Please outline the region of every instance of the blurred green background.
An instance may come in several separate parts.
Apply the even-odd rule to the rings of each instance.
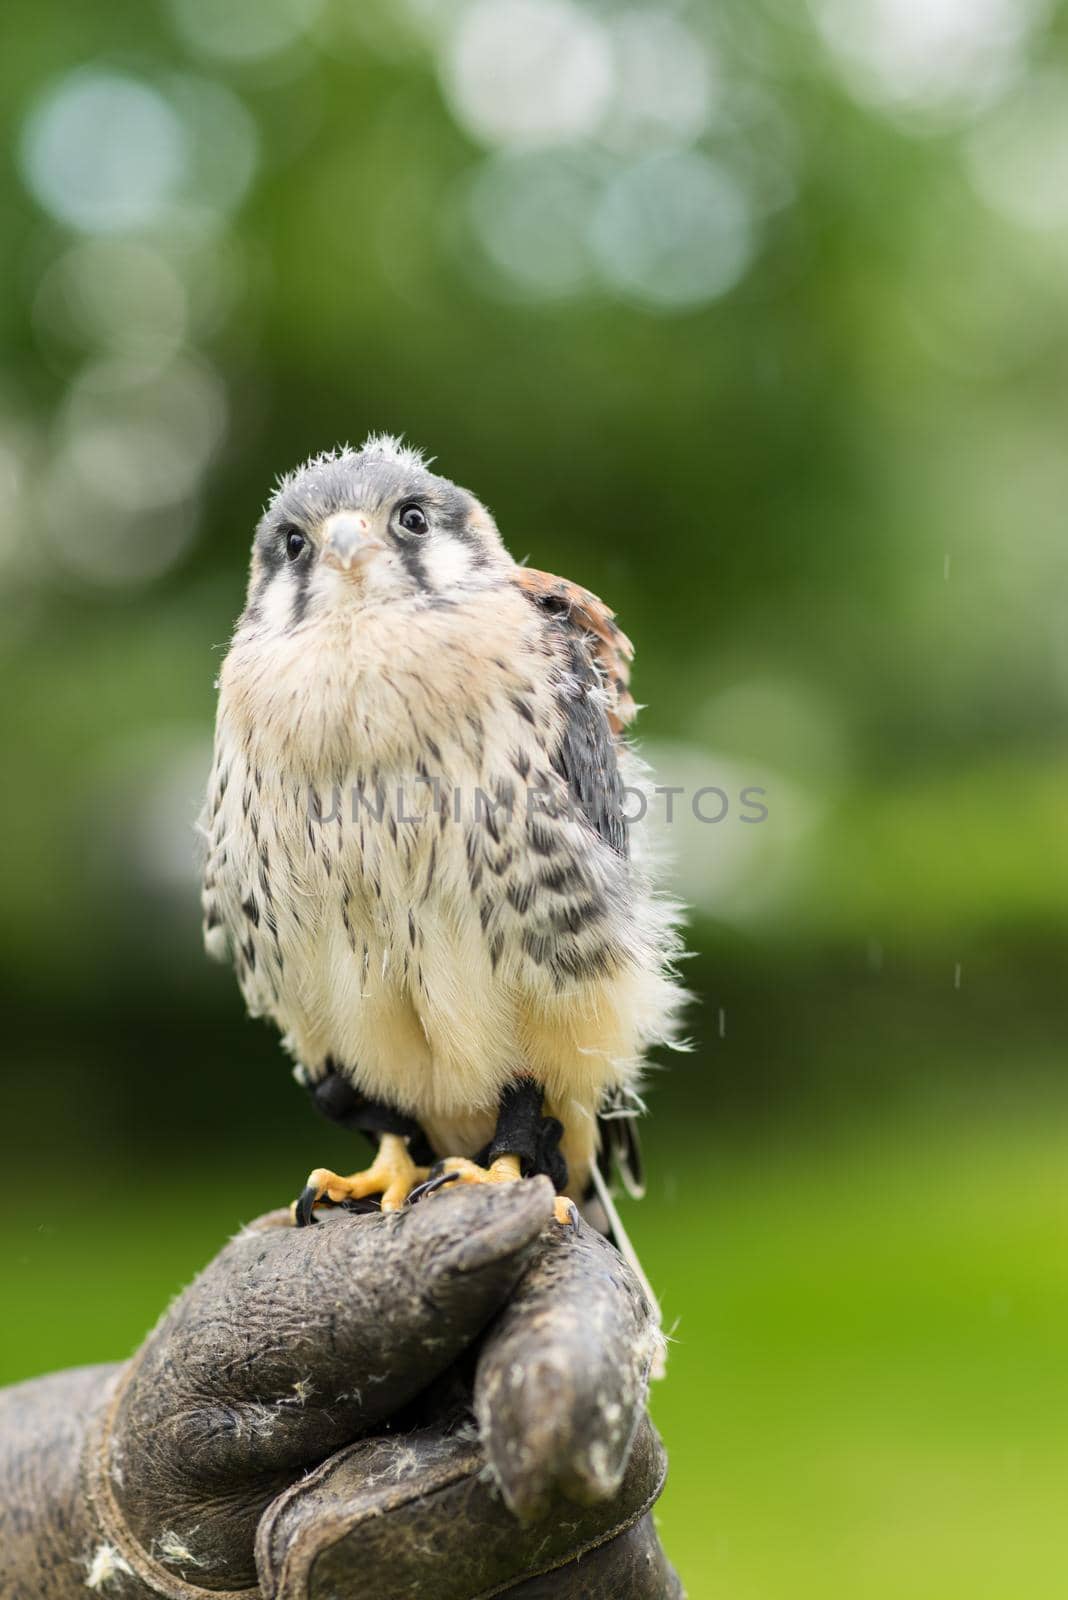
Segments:
[[[1065,1593],[1068,1098],[1064,1086],[1068,632],[1068,18],[1055,0],[679,0],[679,4],[513,0],[103,0],[89,8],[8,0],[3,61],[0,545],[4,1032],[1,1380],[124,1354],[239,1221],[290,1196],[311,1164],[356,1165],[352,1143],[313,1119],[269,1030],[245,1020],[234,982],[200,953],[194,824],[209,757],[215,670],[241,600],[249,534],[274,477],[309,453],[378,428],[404,433],[492,506],[513,552],[606,595],[636,643],[641,736],[665,783],[725,788],[732,808],[716,826],[681,813],[668,838],[692,919],[693,1051],[652,1076],[649,1200],[626,1212],[677,1341],[653,1406],[673,1459],[660,1522],[692,1597],[1048,1597]],[[768,821],[745,826],[734,799],[745,784],[765,788]]]

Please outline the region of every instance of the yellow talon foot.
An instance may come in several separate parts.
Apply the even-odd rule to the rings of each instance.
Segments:
[[[439,1162],[434,1170],[436,1175],[422,1186],[421,1192],[412,1196],[413,1200],[429,1195],[446,1186],[451,1187],[459,1183],[482,1184],[497,1184],[521,1181],[522,1176],[519,1156],[504,1153],[495,1159],[488,1169],[471,1160],[461,1157],[448,1157]],[[557,1195],[554,1204],[554,1216],[557,1223],[579,1230],[579,1213],[574,1201],[563,1195]]]
[[[405,1139],[398,1135],[384,1134],[375,1160],[368,1169],[345,1177],[323,1168],[315,1169],[310,1173],[304,1191],[292,1207],[294,1222],[299,1227],[314,1222],[314,1206],[324,1200],[335,1203],[380,1194],[382,1212],[395,1212],[404,1205],[411,1190],[427,1178],[427,1169],[416,1165],[409,1153]]]
[[[447,1158],[439,1164],[442,1172],[466,1183],[503,1183],[521,1180],[519,1156],[505,1154],[496,1158],[489,1168],[483,1168],[473,1161],[460,1157]]]

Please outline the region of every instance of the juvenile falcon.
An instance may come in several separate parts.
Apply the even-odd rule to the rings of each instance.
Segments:
[[[645,1050],[671,1038],[682,995],[671,967],[677,948],[676,908],[660,894],[624,800],[648,780],[621,733],[636,709],[628,691],[630,646],[607,608],[584,588],[515,563],[486,508],[395,438],[373,435],[362,447],[323,454],[280,481],[255,532],[247,601],[221,672],[213,769],[203,824],[208,846],[203,895],[206,947],[233,962],[250,1012],[273,1019],[322,1111],[376,1141],[371,1167],[346,1177],[317,1167],[297,1203],[297,1221],[312,1222],[314,1205],[379,1197],[382,1210],[397,1210],[415,1190],[448,1181],[505,1181],[544,1171],[555,1181],[561,1222],[586,1194],[611,1156],[638,1182],[633,1116]]]

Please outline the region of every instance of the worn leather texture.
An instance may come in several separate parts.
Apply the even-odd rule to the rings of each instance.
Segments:
[[[481,1346],[476,1371],[473,1401],[481,1435],[507,1505],[523,1521],[542,1516],[554,1488],[580,1504],[595,1505],[615,1495],[622,1480],[636,1425],[642,1414],[651,1364],[662,1339],[650,1306],[624,1259],[588,1226],[575,1239],[553,1229]]]
[[[685,1600],[684,1590],[660,1543],[652,1511],[623,1532],[598,1546],[575,1557],[565,1565],[521,1582],[506,1590],[507,1600]]]
[[[91,1542],[87,1509],[81,1486],[80,1461],[86,1426],[118,1368],[107,1366],[81,1368],[24,1383],[0,1391],[0,1595],[5,1600],[63,1600],[78,1593],[85,1600],[87,1571],[80,1558]]]
[[[63,1373],[0,1393],[0,1600],[62,1600],[95,1592],[112,1600],[176,1599],[397,1600],[424,1594],[445,1600],[504,1594],[666,1600],[681,1594],[646,1514],[664,1479],[663,1448],[644,1416],[645,1376],[656,1333],[640,1290],[612,1247],[587,1228],[575,1239],[551,1221],[553,1187],[542,1178],[503,1188],[445,1191],[396,1216],[333,1214],[315,1229],[293,1229],[285,1213],[271,1214],[232,1240],[174,1304],[128,1366]],[[515,1427],[531,1433],[521,1452],[513,1449]]]
[[[435,1428],[416,1431],[402,1438],[366,1440],[339,1454],[273,1505],[259,1527],[260,1570],[272,1574],[271,1600],[326,1600],[346,1593],[346,1579],[358,1572],[360,1600],[423,1600],[428,1588],[428,1556],[433,1554],[433,1600],[462,1600],[511,1592],[517,1572],[533,1574],[557,1569],[583,1550],[596,1548],[642,1517],[662,1489],[666,1466],[661,1443],[647,1420],[642,1423],[622,1486],[613,1498],[581,1512],[557,1490],[538,1521],[519,1526],[485,1469],[486,1459],[472,1429],[451,1435]]]

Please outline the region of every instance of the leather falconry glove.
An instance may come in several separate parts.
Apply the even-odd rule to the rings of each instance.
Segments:
[[[650,1510],[666,1475],[663,1448],[644,1411],[647,1372],[660,1337],[639,1286],[615,1250],[589,1227],[573,1238],[552,1223],[553,1186],[540,1178],[507,1186],[446,1191],[394,1215],[331,1213],[315,1228],[298,1230],[276,1212],[240,1232],[177,1300],[129,1364],[65,1372],[0,1392],[0,1595],[5,1600],[149,1600],[356,1600],[466,1600],[499,1595],[528,1600],[681,1600],[682,1590],[659,1545]]]

